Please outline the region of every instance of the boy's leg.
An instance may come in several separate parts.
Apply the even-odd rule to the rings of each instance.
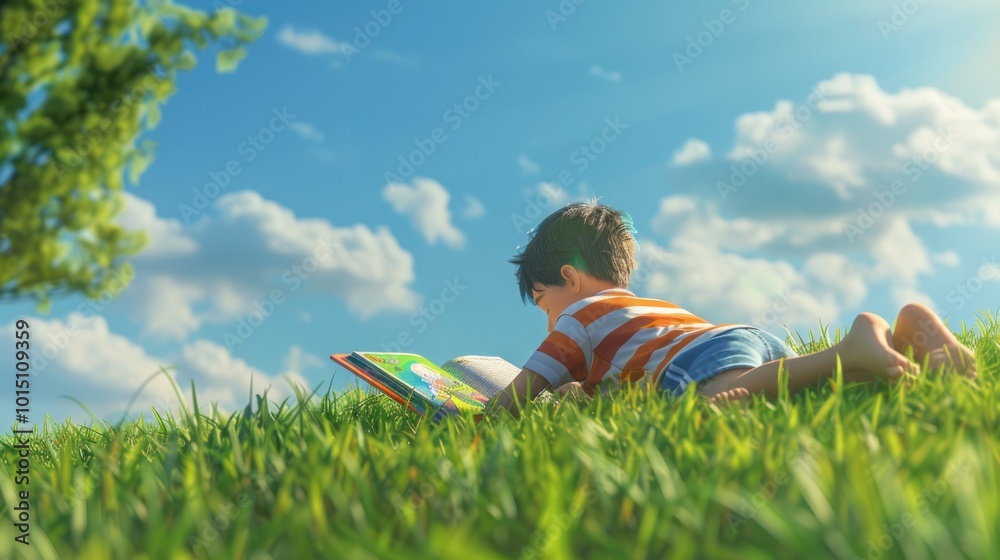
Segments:
[[[903,307],[896,319],[893,340],[893,347],[903,354],[908,347],[913,349],[914,359],[921,364],[927,359],[929,369],[936,369],[952,367],[959,373],[973,378],[977,377],[975,357],[972,351],[960,343],[954,335],[931,309],[921,304],[912,303]]]
[[[714,391],[721,392],[744,387],[751,393],[765,392],[771,396],[778,396],[778,370],[781,365],[788,372],[790,393],[794,393],[808,386],[814,385],[833,374],[838,355],[847,381],[873,380],[876,376],[896,380],[906,372],[913,374],[919,373],[919,367],[893,348],[891,329],[885,320],[874,314],[862,313],[856,319],[844,339],[835,345],[816,353],[772,361],[752,369],[743,368],[719,373],[711,379],[720,378],[712,386]]]

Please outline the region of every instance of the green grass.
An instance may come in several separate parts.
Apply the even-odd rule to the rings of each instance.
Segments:
[[[988,316],[973,330],[964,329],[959,338],[976,350],[980,379],[974,382],[952,375],[930,374],[900,385],[831,383],[778,401],[757,397],[745,406],[713,407],[689,392],[679,399],[631,390],[588,402],[534,405],[519,422],[507,417],[477,423],[461,416],[434,426],[385,398],[355,393],[273,405],[265,401],[250,416],[187,413],[112,426],[46,425],[32,452],[30,546],[16,545],[10,520],[15,453],[9,436],[2,438],[0,557],[31,558],[619,558],[707,557],[982,558],[994,556],[1000,542],[1000,322]],[[811,337],[797,349],[819,349],[829,342]]]

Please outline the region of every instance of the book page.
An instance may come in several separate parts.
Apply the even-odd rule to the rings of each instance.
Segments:
[[[447,371],[485,396],[491,398],[510,385],[521,370],[521,368],[499,357],[491,356],[459,356],[442,365],[441,369]]]
[[[440,368],[425,358],[419,355],[407,353],[356,352],[351,355],[365,360],[383,374],[382,380],[396,387],[389,387],[404,395],[409,392],[404,389],[409,388],[435,406],[442,407],[451,411],[481,411],[489,398],[449,372]]]

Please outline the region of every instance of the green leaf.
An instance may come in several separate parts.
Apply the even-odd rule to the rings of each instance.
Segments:
[[[156,127],[160,120],[161,116],[161,111],[158,104],[154,102],[150,102],[146,107],[146,126],[151,129]]]
[[[217,57],[216,64],[217,72],[226,73],[234,71],[240,62],[246,55],[246,50],[240,47],[238,48],[225,50],[220,52]]]
[[[195,68],[197,63],[197,59],[194,54],[190,50],[186,50],[178,58],[174,68],[181,70],[190,70]]]

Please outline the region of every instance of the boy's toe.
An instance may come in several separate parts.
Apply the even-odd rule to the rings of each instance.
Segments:
[[[907,358],[907,357],[895,351],[891,351],[888,355],[888,365],[885,366],[884,377],[890,380],[897,380],[905,376],[918,376],[921,371],[920,366]]]
[[[885,372],[885,376],[887,379],[894,380],[899,378],[903,376],[905,370],[902,365],[891,365],[886,368]]]
[[[709,401],[714,404],[725,404],[749,398],[751,393],[745,388],[737,388],[725,391],[724,391],[712,396]]]

